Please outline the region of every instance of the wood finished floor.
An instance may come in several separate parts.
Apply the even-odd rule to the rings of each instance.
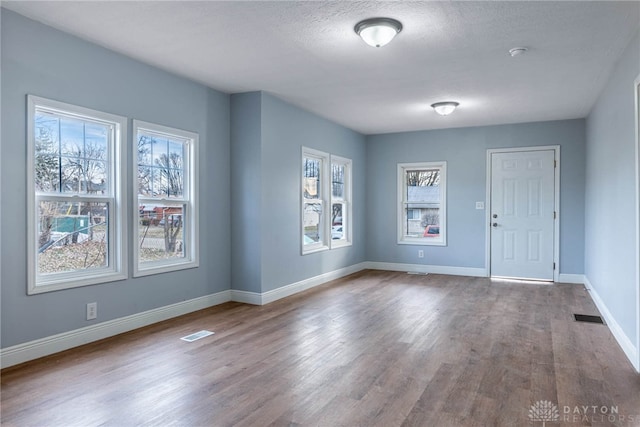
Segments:
[[[497,283],[488,279],[436,275],[420,276],[394,272],[364,271],[262,307],[228,303],[12,368],[1,372],[1,422],[7,426],[452,426],[542,426],[529,420],[529,408],[538,401],[547,400],[559,407],[560,422],[547,422],[547,426],[611,425],[640,427],[640,380],[606,326],[572,321],[572,313],[599,314],[582,285],[548,285]],[[564,406],[617,407],[618,415],[612,420],[588,409],[586,417],[564,414]],[[189,344],[178,338],[203,329],[215,331],[214,335]]]

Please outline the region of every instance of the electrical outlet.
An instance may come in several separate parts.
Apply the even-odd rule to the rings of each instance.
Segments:
[[[88,320],[92,320],[97,318],[97,302],[91,302],[93,303],[88,303],[86,307],[86,319]]]
[[[424,258],[424,251],[422,250],[418,250],[418,258]]]
[[[479,210],[483,210],[484,208],[484,202],[476,202],[476,209]]]

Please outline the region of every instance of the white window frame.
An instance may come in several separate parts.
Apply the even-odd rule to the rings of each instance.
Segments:
[[[199,135],[196,133],[138,120],[133,120],[133,142],[132,147],[133,169],[133,184],[132,191],[135,202],[133,233],[133,276],[137,277],[199,267],[199,244],[198,173],[197,156]],[[175,198],[144,196],[138,194],[138,131],[154,134],[159,136],[185,140],[186,148],[184,152],[184,186],[183,197]],[[183,223],[183,232],[184,240],[183,245],[184,257],[140,263],[139,234],[140,229],[139,212],[139,205],[159,204],[178,207],[186,206]]]
[[[331,249],[348,246],[352,246],[352,205],[351,201],[352,183],[352,160],[350,159],[334,155],[330,155],[331,168],[334,164],[344,166],[344,194],[343,198],[337,198],[333,196],[331,176],[328,177],[328,184],[331,189],[330,193],[331,197],[329,208],[331,210],[334,203],[342,203],[343,205],[342,225],[343,229],[343,239],[330,239],[331,243],[330,244]],[[333,228],[333,223],[329,225]]]
[[[446,171],[447,161],[439,161],[437,162],[398,163],[397,168],[397,238],[397,244],[404,244],[426,246],[447,246],[447,220],[446,207],[447,203],[446,192]],[[435,238],[419,237],[407,236],[405,228],[405,213],[408,202],[406,199],[407,191],[406,173],[413,170],[423,170],[426,169],[440,169],[440,238]]]
[[[127,132],[127,119],[123,117],[32,95],[27,95],[27,202],[28,270],[27,291],[29,295],[126,279],[128,275],[127,267],[126,222],[127,204],[125,194],[127,175],[123,155]],[[111,139],[112,147],[108,147],[109,189],[105,194],[49,193],[35,192],[35,121],[36,111],[45,111],[52,114],[105,124],[111,127]],[[42,200],[57,202],[96,202],[109,204],[109,212],[107,266],[102,268],[55,273],[41,274],[37,272],[37,244],[38,216],[36,212],[38,203]]]
[[[330,233],[330,229],[328,220],[329,199],[330,183],[328,186],[330,171],[330,155],[324,152],[306,147],[302,147],[301,165],[300,174],[301,220],[300,224],[301,238],[300,242],[302,255],[323,251],[329,249]],[[306,203],[321,204],[322,213],[318,227],[319,229],[320,241],[310,244],[304,244],[304,211]],[[320,161],[320,193],[317,199],[308,199],[304,197],[304,189],[305,185],[304,178],[304,158],[316,159]]]

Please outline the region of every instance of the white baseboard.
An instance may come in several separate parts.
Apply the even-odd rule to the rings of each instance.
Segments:
[[[256,305],[263,305],[362,270],[366,267],[362,263],[343,268],[307,279],[264,293],[259,293],[236,290],[228,290],[124,317],[108,321],[5,348],[0,350],[0,368],[5,368],[96,341],[172,318],[227,302],[234,301]]]
[[[640,373],[640,366],[638,360],[638,350],[633,343],[633,342],[624,332],[610,312],[604,302],[591,284],[588,278],[585,275],[585,285],[590,294],[592,299],[603,317],[608,327],[623,350],[625,354],[631,362],[636,371]]]
[[[132,330],[223,303],[231,300],[231,291],[227,290],[217,293],[173,304],[155,309],[85,327],[28,342],[5,348],[0,350],[0,367],[4,368],[42,357]]]
[[[261,294],[262,305],[284,298],[303,291],[346,276],[358,272],[367,268],[365,262],[356,264],[316,276],[275,289]]]
[[[565,274],[561,273],[560,272],[558,281],[559,283],[580,284],[585,284],[585,280],[586,280],[585,276],[582,274]]]
[[[456,267],[415,264],[375,262],[364,262],[322,274],[263,293],[234,290],[228,290],[113,320],[5,348],[0,350],[0,367],[4,368],[119,334],[175,317],[230,301],[235,301],[255,305],[264,305],[328,282],[367,269],[414,272],[479,277],[487,277],[487,271],[483,268]],[[639,372],[637,350],[630,339],[626,336],[588,280],[584,275],[570,274],[559,274],[560,282],[584,284],[590,290],[591,296],[617,341],[634,366]]]
[[[342,268],[287,285],[278,288],[273,290],[262,293],[236,290],[231,290],[231,297],[233,301],[256,305],[264,305],[326,283],[332,280],[338,279],[365,269],[367,263],[360,263],[354,265]]]
[[[231,300],[235,302],[239,302],[254,305],[262,305],[262,294],[260,293],[247,291],[237,290],[231,290]]]
[[[428,273],[450,275],[455,275],[477,277],[488,277],[487,270],[484,268],[458,267],[417,264],[394,263],[382,262],[367,262],[363,264],[369,269],[395,271],[403,271],[415,273]]]

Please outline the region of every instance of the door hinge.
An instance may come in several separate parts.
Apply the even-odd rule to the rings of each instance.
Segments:
[[[554,211],[553,216],[554,220],[555,219],[557,218],[557,214],[556,211]]]
[[[554,160],[554,168],[557,168],[557,160]]]
[[[556,264],[554,261],[553,265],[553,269],[555,272],[556,268]]]

